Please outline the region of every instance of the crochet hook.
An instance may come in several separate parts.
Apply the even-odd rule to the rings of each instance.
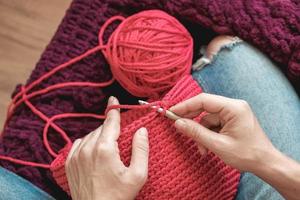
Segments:
[[[168,118],[174,120],[174,121],[181,118],[182,117],[180,117],[172,112],[168,110],[165,110],[165,114],[164,115]],[[160,107],[153,105],[155,106],[151,106],[151,108],[156,109],[156,111],[160,113],[164,112],[164,109]],[[144,105],[149,104],[147,101],[139,100],[138,101],[140,105]]]

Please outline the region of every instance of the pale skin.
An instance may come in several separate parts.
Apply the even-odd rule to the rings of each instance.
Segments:
[[[193,139],[198,143],[200,154],[205,155],[208,149],[217,155],[227,164],[241,171],[253,173],[267,182],[280,192],[282,196],[288,199],[299,199],[300,193],[300,164],[283,154],[274,147],[260,126],[259,123],[247,102],[242,100],[228,98],[220,96],[203,93],[174,106],[170,110],[183,118],[175,121],[175,126],[178,131]],[[71,193],[73,199],[134,199],[146,181],[148,169],[148,158],[149,150],[147,130],[143,128],[137,131],[134,137],[131,162],[129,167],[125,167],[121,161],[117,142],[120,132],[120,115],[118,110],[112,110],[108,113],[108,117],[102,126],[82,139],[76,140],[67,159],[66,166],[66,171]],[[202,119],[200,124],[190,120],[204,111],[208,113]],[[109,105],[118,104],[117,98],[110,98]]]
[[[144,127],[140,129],[134,135],[132,147],[132,154],[130,166],[126,167],[122,162],[120,158],[117,140],[120,134],[120,112],[116,108],[107,113],[107,117],[103,125],[83,138],[75,141],[66,161],[66,173],[71,193],[72,199],[77,200],[99,200],[104,199],[115,200],[119,199],[126,200],[133,200],[146,181],[148,172],[148,155],[149,149],[147,131]],[[115,97],[110,97],[108,105],[117,105],[118,101]]]

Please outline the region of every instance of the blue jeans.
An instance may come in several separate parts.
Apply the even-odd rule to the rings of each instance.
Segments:
[[[289,82],[274,63],[267,57],[259,51],[245,42],[241,42],[222,49],[214,58],[212,63],[207,65],[199,71],[194,71],[193,76],[201,86],[205,92],[233,98],[243,99],[247,101],[256,115],[262,127],[274,145],[282,152],[300,162],[300,101],[295,91]],[[249,199],[270,199],[274,200],[279,199],[283,199],[279,193],[269,185],[251,173],[242,173],[236,199],[240,200]]]
[[[205,92],[221,95],[233,98],[243,99],[249,102],[261,125],[275,146],[283,152],[298,161],[300,160],[300,104],[299,99],[291,85],[274,64],[265,56],[260,52],[251,46],[245,43],[240,43],[224,49],[216,56],[213,63],[206,66],[201,70],[193,73],[194,78],[199,82]],[[42,200],[50,200],[54,199],[47,194],[20,177],[0,167],[0,200],[17,200],[28,199],[33,200],[37,199]],[[282,197],[270,186],[257,177],[250,173],[243,173],[241,177],[236,199],[240,200],[243,199],[282,199]]]
[[[54,200],[54,198],[49,195],[32,184],[19,176],[0,167],[0,200]]]

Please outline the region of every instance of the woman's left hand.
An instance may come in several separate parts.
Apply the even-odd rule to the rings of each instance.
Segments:
[[[146,181],[148,172],[148,156],[149,150],[147,129],[143,128],[139,129],[134,136],[133,141],[131,162],[129,167],[127,167],[121,162],[117,140],[120,134],[120,115],[119,110],[113,109],[108,112],[107,117],[102,126],[100,127],[83,138],[75,141],[66,161],[66,172],[71,193],[73,200],[108,199],[112,200],[117,199],[121,199],[130,200],[134,199]],[[109,100],[108,105],[114,105],[118,104],[118,100],[112,96]]]

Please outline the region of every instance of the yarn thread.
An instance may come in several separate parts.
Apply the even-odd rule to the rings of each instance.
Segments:
[[[126,19],[116,16],[109,19],[100,30],[99,37],[99,45],[79,56],[74,58],[67,62],[54,68],[27,86],[22,86],[20,91],[13,99],[8,111],[6,124],[18,106],[24,103],[33,113],[45,122],[43,133],[43,142],[50,155],[54,158],[51,164],[38,163],[21,160],[6,156],[0,156],[0,159],[20,164],[49,169],[58,185],[70,195],[70,190],[65,170],[65,162],[73,143],[66,132],[56,124],[56,120],[70,118],[87,117],[99,119],[104,119],[107,112],[111,109],[119,108],[124,109],[132,109],[120,115],[125,116],[121,122],[122,132],[119,139],[119,146],[122,161],[128,166],[130,158],[132,135],[139,127],[144,126],[149,130],[149,143],[154,143],[149,160],[149,179],[137,197],[137,199],[199,199],[232,199],[236,193],[239,176],[239,172],[229,167],[215,155],[211,153],[204,158],[199,155],[196,144],[186,138],[182,134],[176,133],[176,129],[172,126],[173,122],[151,109],[150,111],[146,109],[154,105],[167,109],[174,104],[198,94],[202,90],[190,75],[179,74],[178,71],[189,74],[191,63],[187,70],[179,71],[178,67],[185,67],[184,63],[176,62],[172,64],[162,63],[161,68],[147,64],[140,69],[132,63],[134,67],[130,68],[124,64],[127,57],[124,52],[131,51],[130,47],[135,49],[135,53],[141,55],[130,60],[139,63],[140,56],[156,62],[158,59],[167,60],[169,56],[176,60],[177,45],[165,50],[163,46],[156,46],[154,51],[162,50],[161,55],[154,53],[148,55],[150,46],[144,45],[139,40],[138,45],[144,46],[140,48],[129,42],[127,46],[118,46],[120,41],[114,38],[123,37],[127,38],[137,33],[135,27],[130,34],[126,33],[118,35],[115,31],[109,39],[107,45],[103,44],[101,38],[107,26],[116,20],[121,20],[123,24]],[[146,95],[156,100],[166,91],[174,85],[171,91],[166,94],[164,98],[146,105],[116,105],[107,107],[105,114],[101,115],[90,113],[65,113],[48,117],[31,103],[31,99],[54,90],[67,87],[106,87],[114,83],[114,78],[121,77],[126,72],[131,82],[125,88],[134,88],[134,83],[147,92],[152,91]],[[101,50],[111,66],[112,70],[117,68],[117,74],[113,72],[114,77],[107,81],[101,83],[85,82],[69,82],[52,85],[46,88],[30,92],[34,88],[57,72],[90,55]],[[58,153],[53,150],[48,141],[48,131],[51,126],[63,139],[66,144]],[[157,70],[153,80],[144,75],[150,75],[151,68]],[[160,77],[165,77],[171,78],[165,80]],[[188,50],[182,53],[190,54]],[[144,77],[144,82],[138,79]],[[133,89],[131,92],[140,92]],[[153,31],[159,31],[155,27]],[[174,31],[169,33],[176,35]],[[152,87],[147,88],[144,84]],[[160,70],[163,72],[158,76]],[[156,79],[160,81],[155,83]]]
[[[72,59],[62,64],[55,67],[27,86],[22,86],[20,91],[13,98],[9,106],[3,132],[15,110],[23,103],[29,107],[32,112],[46,122],[43,132],[43,142],[50,155],[57,159],[58,155],[51,147],[48,140],[48,131],[50,127],[60,134],[66,143],[65,147],[70,148],[73,144],[65,131],[55,124],[55,120],[69,118],[79,118],[84,117],[100,119],[105,119],[105,115],[101,115],[89,113],[66,113],[55,115],[50,118],[37,109],[29,100],[33,98],[49,92],[55,90],[67,87],[106,87],[112,84],[116,78],[120,84],[132,94],[138,96],[156,97],[172,87],[181,76],[190,72],[192,59],[193,42],[192,38],[186,29],[173,17],[159,10],[149,10],[138,13],[127,18],[120,16],[114,16],[107,20],[101,28],[98,35],[99,45]],[[52,76],[59,71],[70,66],[88,56],[100,50],[111,66],[113,77],[108,81],[99,83],[87,82],[68,82],[55,84],[28,94],[28,92],[45,80]],[[0,155],[0,159],[5,160],[19,164],[50,169],[51,165],[21,160],[6,156]],[[107,27],[116,21],[122,21],[109,38],[107,44],[105,45],[102,38]],[[145,105],[119,105],[107,108],[140,109],[150,107],[153,105],[158,105],[162,102],[158,101]]]
[[[177,132],[173,125],[173,121],[165,117],[160,116],[155,110],[142,109],[138,110],[133,109],[126,112],[121,112],[121,133],[118,140],[118,144],[120,152],[120,157],[125,166],[130,166],[133,134],[140,128],[144,127],[148,129],[150,152],[149,157],[148,178],[146,183],[136,197],[137,200],[147,200],[160,199],[164,200],[171,199],[178,199],[182,200],[199,199],[211,200],[215,199],[226,200],[233,199],[237,190],[240,173],[235,169],[228,166],[219,158],[210,151],[206,156],[201,156],[196,142]],[[168,108],[173,105],[184,100],[192,97],[200,93],[201,89],[196,81],[189,75],[181,78],[178,82],[161,100],[161,106]],[[59,185],[70,195],[70,190],[65,172],[65,161],[70,149],[65,148],[60,151],[59,155],[51,164],[51,171],[53,176]],[[199,122],[202,119],[198,116],[195,120]]]

